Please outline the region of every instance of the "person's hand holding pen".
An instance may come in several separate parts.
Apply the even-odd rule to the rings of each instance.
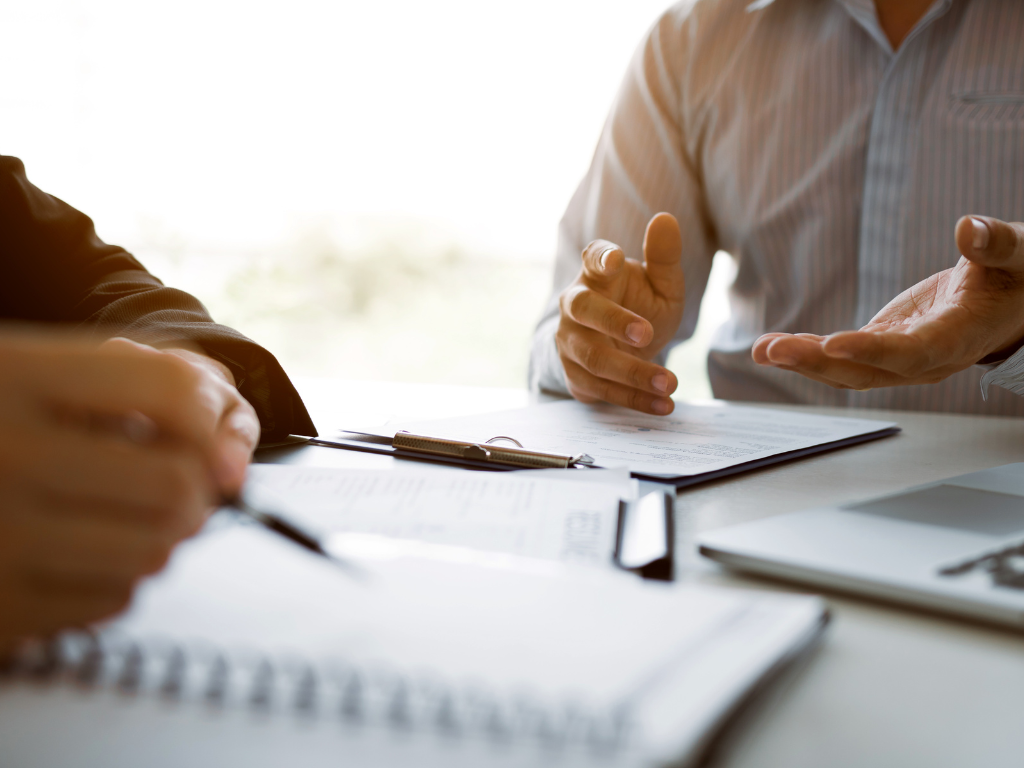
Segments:
[[[220,499],[237,495],[261,429],[255,413],[233,386],[228,371],[193,350],[162,351],[124,340],[114,340],[98,347],[74,339],[13,335],[0,337],[0,652],[10,650],[20,639],[106,618],[126,607],[137,580],[162,568],[176,543],[197,531]]]
[[[604,401],[657,415],[670,414],[675,406],[670,396],[679,385],[674,373],[652,361],[673,337],[682,319],[685,296],[685,284],[681,261],[682,240],[677,220],[668,213],[659,213],[648,222],[643,247],[643,262],[628,259],[617,245],[600,239],[584,248],[580,275],[560,294],[560,320],[555,340],[565,372],[569,393],[582,402]]]

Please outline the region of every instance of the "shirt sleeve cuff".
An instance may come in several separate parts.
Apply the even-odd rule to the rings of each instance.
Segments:
[[[568,394],[568,389],[564,370],[554,339],[559,320],[558,316],[546,318],[539,324],[534,336],[531,353],[528,377],[531,391],[545,391]]]
[[[989,387],[994,384],[1010,391],[1015,394],[1024,396],[1024,346],[1001,363],[979,366],[986,370],[980,381],[983,398],[987,400]]]

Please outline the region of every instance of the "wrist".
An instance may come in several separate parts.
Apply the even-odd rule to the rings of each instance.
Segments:
[[[977,361],[976,365],[997,365],[1007,360],[1017,352],[1024,346],[1024,338],[1021,338],[1016,341],[984,356],[984,357]]]

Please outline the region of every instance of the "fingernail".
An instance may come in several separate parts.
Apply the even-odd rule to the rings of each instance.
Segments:
[[[599,261],[602,270],[606,269],[607,262],[607,258],[609,254],[613,249],[608,248],[601,255]]]
[[[844,359],[848,359],[853,357],[853,351],[845,346],[839,345],[833,343],[824,348],[825,353],[830,357]]]
[[[768,354],[772,363],[786,365],[793,365],[797,363],[796,357],[788,353],[782,352],[776,352]]]
[[[983,250],[988,247],[990,236],[990,232],[989,228],[985,222],[977,218],[972,217],[973,235],[973,240],[972,245],[975,250]]]
[[[658,399],[652,402],[652,408],[658,415],[667,415],[672,409],[671,401],[663,399]]]
[[[668,377],[664,374],[656,374],[652,379],[652,384],[653,388],[660,392],[667,392],[668,386]]]
[[[635,343],[639,344],[643,339],[645,328],[643,324],[638,322],[634,322],[627,326],[626,334],[629,339]]]

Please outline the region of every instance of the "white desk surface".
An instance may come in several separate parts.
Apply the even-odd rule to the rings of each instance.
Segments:
[[[860,766],[882,767],[1024,765],[1024,635],[837,594],[827,594],[834,622],[824,644],[805,669],[776,690],[743,729],[724,762],[727,766],[797,768]],[[683,490],[677,502],[678,578],[756,589],[793,589],[780,584],[733,576],[695,554],[692,542],[696,532],[812,506],[872,496],[966,472],[1024,460],[1024,419],[860,410],[857,415],[899,422],[901,435]],[[308,379],[296,382],[323,434],[333,428],[364,429],[397,417],[433,418],[518,407],[529,403],[528,392],[517,390]],[[383,467],[399,464],[393,458],[313,446],[266,452],[258,460],[315,465]],[[842,409],[808,408],[810,412],[846,414]]]

